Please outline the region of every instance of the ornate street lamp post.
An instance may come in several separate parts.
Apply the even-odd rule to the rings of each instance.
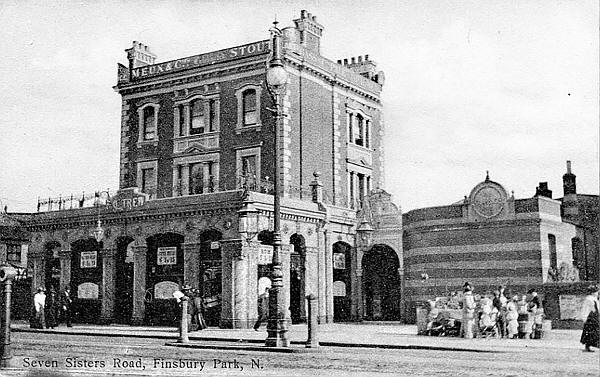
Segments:
[[[280,253],[282,242],[280,228],[280,166],[279,133],[282,126],[284,116],[282,105],[282,99],[288,79],[288,74],[283,65],[280,47],[281,31],[277,26],[276,20],[270,30],[272,39],[272,56],[266,74],[267,87],[273,99],[275,109],[270,109],[275,116],[274,139],[274,156],[275,160],[274,167],[274,216],[273,251],[271,277],[271,287],[269,291],[269,315],[267,327],[268,335],[264,344],[269,347],[289,347],[288,331],[285,316],[286,311],[283,287],[283,276],[280,258]]]

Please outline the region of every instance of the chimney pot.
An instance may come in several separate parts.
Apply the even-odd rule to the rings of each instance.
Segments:
[[[365,61],[369,61],[369,56],[367,53],[365,56]]]
[[[317,21],[317,17],[315,16],[314,15],[312,20],[316,23]]]
[[[567,160],[567,173],[570,174],[572,173],[571,166],[571,161],[569,160]]]
[[[355,57],[352,57],[351,60],[351,64],[355,64]]]
[[[309,20],[312,19],[312,14],[311,13],[307,13],[307,16]]]
[[[358,62],[359,64],[362,63],[362,56],[358,56]]]
[[[340,58],[339,60],[338,58],[337,63],[341,65],[342,64],[342,60]]]
[[[302,19],[306,18],[307,12],[306,10],[301,10],[301,18],[304,18]]]
[[[343,58],[343,63],[344,65],[348,65],[348,60],[346,57],[344,60]]]

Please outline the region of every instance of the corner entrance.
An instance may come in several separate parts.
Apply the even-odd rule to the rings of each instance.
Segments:
[[[397,255],[393,249],[386,245],[376,245],[363,256],[362,263],[363,270],[364,314],[365,320],[400,320],[401,283],[398,271],[399,265],[399,261]]]

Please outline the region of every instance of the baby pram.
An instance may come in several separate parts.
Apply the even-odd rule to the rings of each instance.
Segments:
[[[483,338],[490,337],[498,337],[499,333],[497,319],[498,321],[498,312],[495,308],[491,311],[487,310],[483,310],[480,314],[479,319],[479,336]]]
[[[436,318],[428,324],[427,335],[432,336],[459,336],[460,330],[460,322],[450,317],[449,313],[445,312],[440,312]]]

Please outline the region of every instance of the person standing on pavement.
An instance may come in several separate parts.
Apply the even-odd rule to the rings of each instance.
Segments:
[[[266,287],[264,292],[258,298],[258,318],[254,326],[254,331],[259,331],[259,328],[262,322],[266,321],[268,319],[269,307],[269,287]]]
[[[34,296],[34,319],[30,326],[31,327],[40,329],[44,327],[45,321],[45,312],[44,314],[46,297],[43,287],[39,287],[36,294]]]
[[[590,285],[587,290],[588,294],[585,298],[579,318],[585,321],[580,341],[585,347],[585,352],[595,352],[590,348],[593,347],[600,348],[600,338],[599,319],[600,305],[598,299],[599,288],[595,285]]]
[[[494,298],[492,302],[493,307],[497,310],[497,319],[496,323],[501,337],[505,337],[505,326],[504,322],[505,318],[505,307],[502,303],[500,290],[496,290],[494,293]]]
[[[463,303],[461,332],[462,336],[466,339],[472,339],[473,335],[474,315],[476,304],[472,293],[473,289],[469,282],[465,282],[464,287],[464,291],[462,305]]]
[[[204,300],[200,293],[200,291],[196,289],[192,289],[193,294],[194,312],[192,320],[192,323],[195,323],[197,326],[197,330],[202,330],[208,327],[205,322],[204,317],[205,311]]]
[[[507,337],[510,339],[515,339],[518,335],[518,320],[519,312],[518,314],[519,309],[518,305],[519,295],[514,295],[511,301],[507,303],[506,308],[506,315]]]
[[[60,306],[62,313],[62,318],[66,323],[67,327],[72,327],[71,318],[72,313],[71,310],[72,303],[72,299],[69,286],[66,286],[64,290],[60,296]]]
[[[46,296],[45,301],[45,310],[46,329],[54,329],[55,326],[57,326],[58,316],[57,317],[58,311],[57,312],[58,304],[58,298],[55,290],[53,286],[51,286],[49,292]]]
[[[538,325],[541,329],[543,318],[543,309],[541,301],[535,289],[530,289],[528,292],[529,298],[527,306],[528,316],[528,325],[531,329],[531,333],[530,337],[534,339]]]

